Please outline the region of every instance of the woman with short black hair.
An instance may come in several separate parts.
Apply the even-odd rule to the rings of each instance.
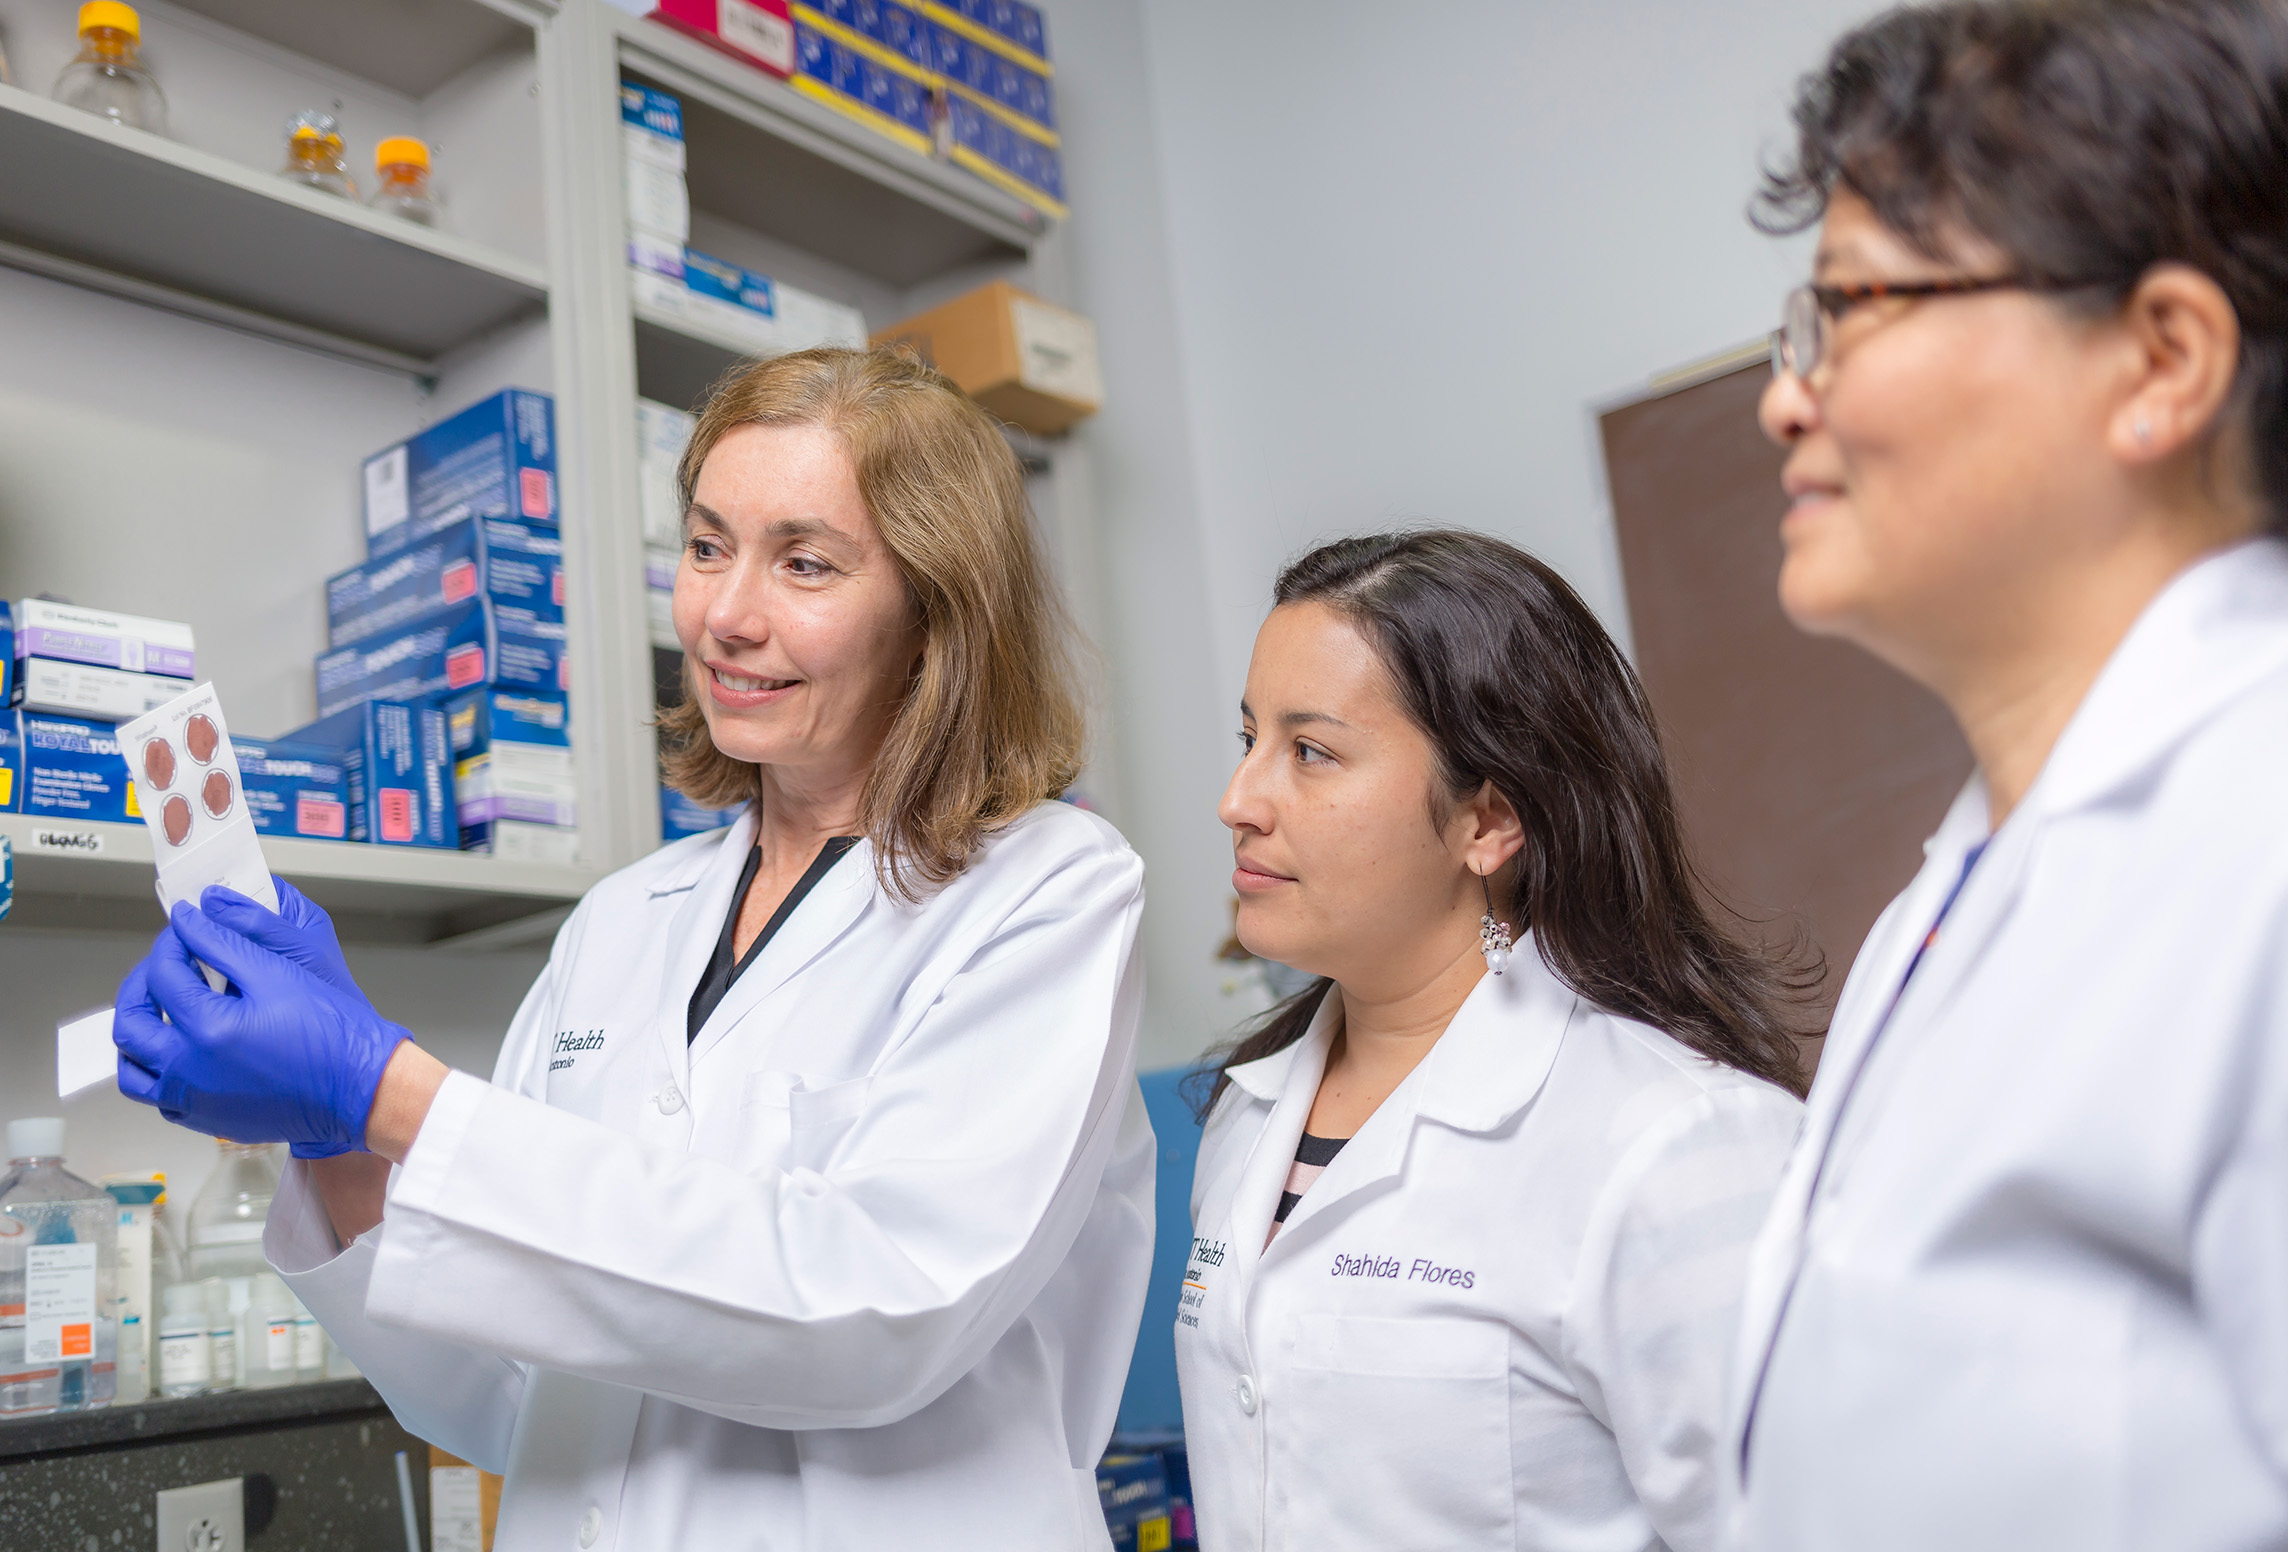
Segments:
[[[1821,226],[1814,283],[1790,299],[1762,421],[1789,450],[1781,600],[1801,627],[1854,640],[1934,690],[1956,714],[1978,769],[1929,845],[1927,865],[1871,932],[1841,998],[1798,1147],[1751,1267],[1727,1461],[1739,1493],[1732,1529],[1755,1549],[2214,1549],[2288,1546],[2288,842],[2279,817],[2288,761],[2288,389],[2288,7],[2279,0],[1961,0],[1893,12],[1845,38],[1799,94],[1797,154],[1771,176],[1760,216],[1773,227]]]
[[[1425,531],[1323,546],[1286,569],[1256,644],[1241,710],[1243,755],[1220,810],[1235,839],[1238,938],[1253,952],[1323,977],[1226,1053],[1215,1075],[1193,1194],[1195,1236],[1175,1333],[1196,1509],[1206,1552],[1256,1548],[1711,1548],[1717,1527],[1717,1438],[1742,1266],[1800,1114],[1789,972],[1721,927],[1686,858],[1652,716],[1633,673],[1588,609],[1552,571],[1513,547],[1482,535]]]

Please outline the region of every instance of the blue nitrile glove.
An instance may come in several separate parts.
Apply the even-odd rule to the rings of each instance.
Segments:
[[[358,991],[339,944],[334,927],[326,913],[281,877],[271,876],[279,902],[275,914],[228,886],[211,885],[200,895],[199,910],[209,919],[298,964],[319,978],[345,991]]]
[[[299,1153],[359,1149],[382,1072],[407,1032],[381,1018],[355,986],[344,989],[180,902],[149,956],[128,975],[115,1005],[114,1039],[121,1052],[120,1087],[129,1098],[154,1105],[169,1119],[215,1135],[251,1142],[286,1141]],[[200,960],[228,978],[229,990],[216,994],[199,971]]]

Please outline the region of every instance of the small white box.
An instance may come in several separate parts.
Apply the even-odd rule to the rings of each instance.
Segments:
[[[134,719],[186,692],[190,684],[182,679],[34,657],[21,664],[21,705],[29,710],[115,721]]]

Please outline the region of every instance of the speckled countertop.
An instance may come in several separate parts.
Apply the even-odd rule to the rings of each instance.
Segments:
[[[216,1431],[260,1427],[360,1413],[386,1412],[385,1404],[367,1381],[352,1379],[166,1399],[0,1422],[0,1461],[111,1446],[127,1446]]]

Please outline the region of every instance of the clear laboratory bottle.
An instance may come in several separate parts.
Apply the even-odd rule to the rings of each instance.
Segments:
[[[239,1313],[234,1310],[230,1280],[211,1276],[195,1284],[201,1292],[205,1306],[212,1372],[208,1390],[215,1393],[240,1388],[242,1350]]]
[[[6,1129],[10,1171],[0,1178],[0,1417],[107,1407],[115,1395],[117,1351],[116,1270],[117,1205],[108,1193],[63,1168],[65,1123],[56,1117],[11,1121]]]
[[[430,188],[430,151],[426,143],[414,137],[394,136],[382,139],[376,147],[376,191],[370,203],[373,208],[425,226],[436,226],[437,206]]]
[[[357,189],[344,159],[344,145],[336,119],[328,112],[307,109],[289,119],[286,126],[286,158],[280,174],[289,181],[351,199],[357,198]]]
[[[246,1389],[278,1388],[297,1381],[296,1357],[295,1300],[277,1274],[267,1271],[253,1278],[245,1327],[244,1370]]]
[[[166,135],[166,103],[154,77],[140,60],[140,21],[135,9],[116,0],[88,0],[78,11],[79,54],[59,75],[51,95],[58,101],[124,125]]]
[[[269,1269],[261,1247],[268,1212],[281,1179],[275,1144],[246,1145],[218,1138],[218,1164],[195,1198],[188,1217],[184,1276],[194,1281],[211,1278],[248,1279]]]
[[[204,1284],[176,1283],[164,1287],[161,1299],[162,1312],[158,1328],[158,1393],[167,1398],[179,1398],[201,1394],[213,1387],[212,1354]]]

